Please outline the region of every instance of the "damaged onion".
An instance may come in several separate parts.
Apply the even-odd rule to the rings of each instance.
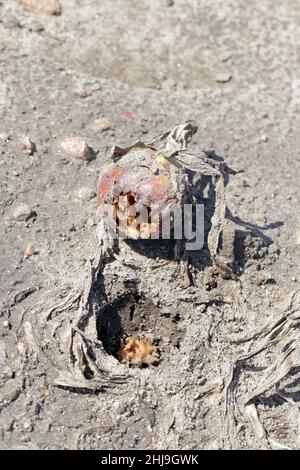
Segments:
[[[174,229],[174,220],[169,217],[170,211],[181,204],[181,195],[178,182],[178,174],[173,171],[169,162],[161,152],[151,147],[132,147],[124,154],[115,165],[108,167],[100,180],[98,188],[98,202],[100,210],[100,214],[108,216],[109,224],[117,229],[120,235],[133,239],[144,238],[160,238],[162,230],[162,221],[164,217],[170,219],[170,228]]]

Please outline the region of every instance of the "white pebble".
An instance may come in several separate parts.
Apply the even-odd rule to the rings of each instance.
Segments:
[[[93,126],[92,126],[96,133],[97,132],[102,132],[110,129],[111,128],[111,124],[107,119],[103,118],[99,118],[94,121]]]
[[[74,94],[82,98],[85,98],[89,96],[89,95],[88,91],[83,88],[79,87],[74,90]]]
[[[32,429],[32,424],[28,421],[27,421],[23,423],[23,429],[26,431],[31,431]]]
[[[29,219],[32,213],[32,209],[26,204],[22,204],[16,208],[13,214],[13,218],[18,221],[25,221]]]
[[[65,139],[64,140],[61,145],[62,149],[66,155],[67,155],[74,158],[85,160],[89,160],[90,158],[90,151],[89,147],[87,143],[84,138],[77,136],[73,136],[75,137],[69,137]]]
[[[35,153],[36,147],[35,145],[27,135],[21,142],[20,145],[22,150],[23,150],[29,155],[33,155],[34,151]]]
[[[2,142],[10,140],[10,135],[4,132],[5,133],[0,133],[0,141],[4,141]]]
[[[217,83],[226,83],[231,81],[232,77],[233,76],[229,73],[221,73],[217,75],[215,79]]]
[[[27,247],[24,254],[25,258],[28,258],[39,253],[38,250],[35,249],[31,243],[27,246]]]

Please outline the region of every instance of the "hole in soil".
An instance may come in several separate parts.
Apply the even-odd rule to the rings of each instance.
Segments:
[[[142,367],[151,364],[156,365],[166,359],[174,348],[179,349],[184,332],[180,329],[179,324],[180,314],[174,310],[166,313],[162,313],[160,308],[153,303],[151,299],[131,291],[120,295],[97,313],[97,327],[98,339],[102,342],[105,349],[108,354],[112,355],[122,362]],[[128,351],[127,360],[124,360],[124,350]],[[138,355],[139,359],[134,360]]]

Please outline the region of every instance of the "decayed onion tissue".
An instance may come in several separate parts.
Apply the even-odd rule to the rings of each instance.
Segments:
[[[127,364],[147,365],[151,365],[157,362],[158,358],[157,352],[157,348],[148,341],[144,339],[128,338],[125,341],[121,340],[120,353],[119,359],[121,363]]]

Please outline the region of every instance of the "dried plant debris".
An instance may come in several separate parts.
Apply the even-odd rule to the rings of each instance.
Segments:
[[[280,443],[270,435],[259,418],[257,407],[262,397],[272,390],[278,399],[282,399],[297,409],[298,420],[300,416],[299,408],[296,401],[296,394],[286,392],[285,387],[289,390],[291,385],[284,382],[292,372],[299,370],[300,364],[300,340],[299,336],[300,318],[300,290],[291,294],[288,304],[282,313],[277,319],[267,323],[260,331],[254,332],[251,338],[246,339],[254,341],[248,353],[235,359],[230,367],[225,388],[225,445],[230,448],[240,448],[238,436],[238,423],[246,418],[259,441],[267,448],[288,448],[284,443]],[[249,389],[243,385],[243,374],[245,367],[256,358],[260,358],[264,366],[259,368],[257,372],[254,371],[253,388],[252,392],[241,393],[241,386],[243,391]],[[262,374],[258,372],[262,367]],[[246,340],[242,337],[241,342]],[[269,358],[268,363],[265,358]]]
[[[119,359],[121,363],[140,366],[145,365],[152,365],[157,364],[158,358],[158,354],[157,347],[152,344],[146,339],[138,339],[131,337],[121,341],[120,354]]]

